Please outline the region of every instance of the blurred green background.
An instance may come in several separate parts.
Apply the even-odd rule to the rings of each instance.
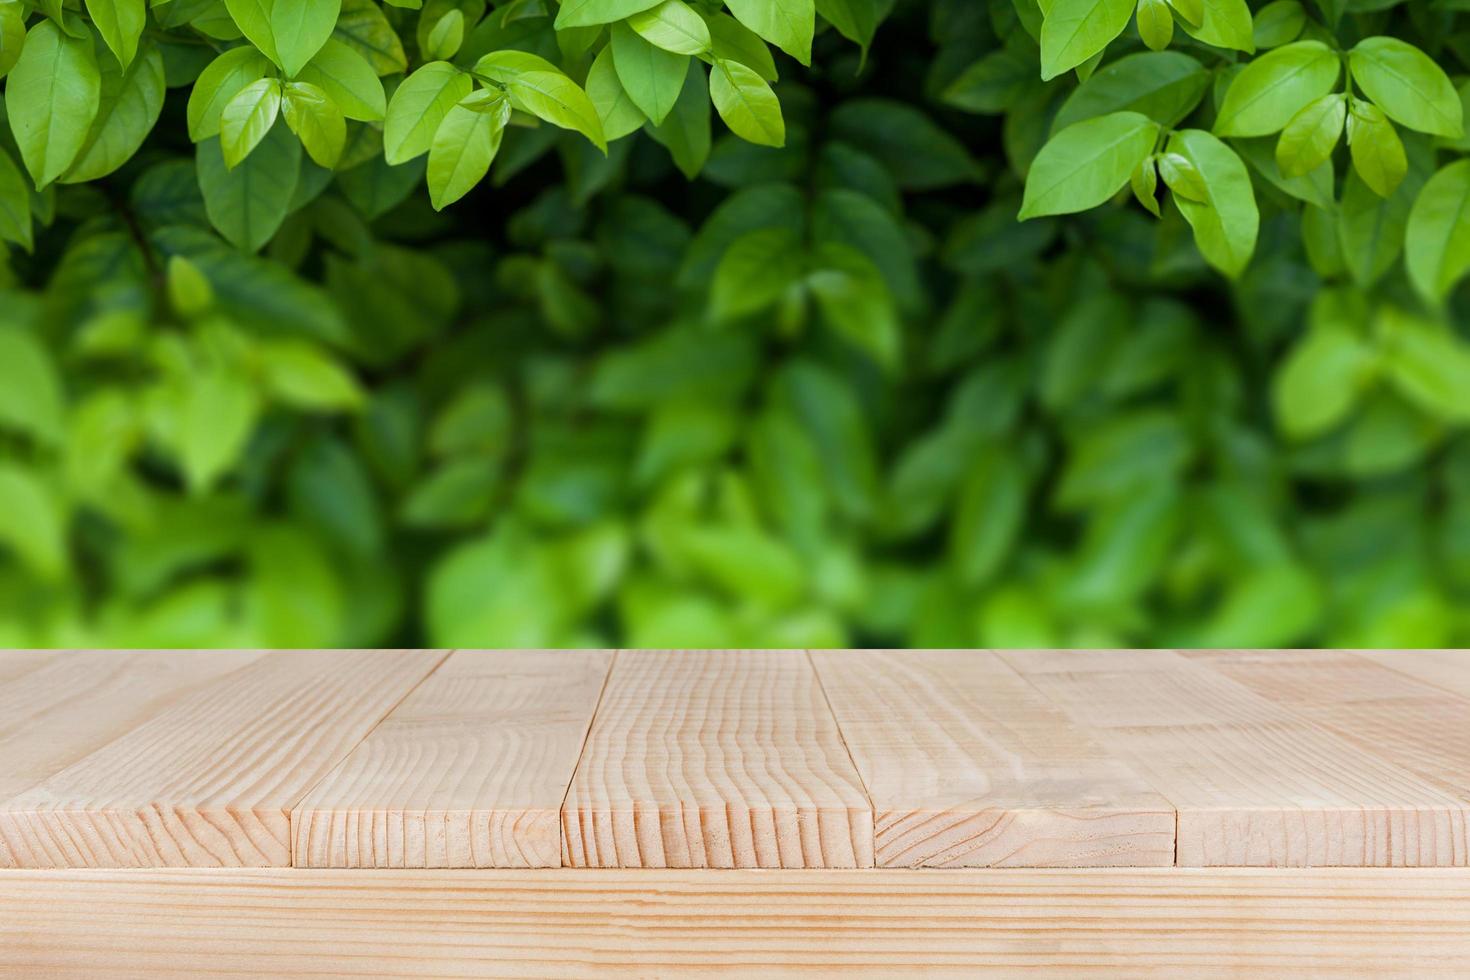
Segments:
[[[819,36],[811,70],[781,61],[787,147],[755,148],[717,129],[702,172],[687,180],[658,141],[639,133],[602,156],[582,138],[550,127],[512,130],[488,182],[443,214],[430,209],[419,163],[390,169],[378,158],[318,181],[262,255],[241,255],[208,230],[176,89],[145,151],[111,178],[36,195],[36,251],[12,250],[0,278],[0,646],[798,646],[1237,645],[1434,646],[1470,643],[1470,389],[1452,372],[1421,386],[1377,346],[1414,327],[1412,307],[1321,275],[1306,261],[1296,211],[1263,198],[1258,255],[1235,284],[1206,269],[1176,211],[1160,222],[1134,206],[1017,224],[1022,174],[1076,80],[1006,82],[999,61],[957,88],[963,73],[999,50],[996,3],[899,3],[867,56],[829,30]],[[800,278],[796,243],[864,257],[882,280]],[[1312,322],[1351,324],[1362,349],[1316,351],[1304,339]]]

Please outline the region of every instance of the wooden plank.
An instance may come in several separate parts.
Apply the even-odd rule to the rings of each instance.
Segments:
[[[1114,757],[990,651],[812,651],[813,661],[844,740],[873,803],[875,859],[879,867],[1068,867],[1173,865],[1175,809],[1125,763]]]
[[[28,789],[138,726],[145,720],[195,690],[261,657],[259,652],[105,652],[71,651],[33,661],[33,668],[0,685],[0,803]]]
[[[292,817],[296,867],[405,868],[557,867],[561,862],[560,811],[613,655],[606,651],[457,651],[384,720],[371,735],[295,808]]]
[[[39,668],[60,654],[54,651],[0,650],[0,685],[16,679]]]
[[[564,865],[576,867],[701,867],[740,868],[871,867],[873,863],[872,812],[805,654],[789,651],[621,651],[617,656],[563,811]]]
[[[1405,674],[1463,697],[1470,697],[1470,650],[1448,650],[1385,651],[1357,651],[1356,655],[1370,659],[1380,665]]]
[[[1442,866],[1467,864],[1467,803],[1424,779],[1357,748],[1287,707],[1267,701],[1231,680],[1172,651],[1004,652],[1001,656],[1079,721],[1092,727],[1106,745],[1133,760],[1140,772],[1178,809],[1177,863],[1186,866]]]
[[[262,976],[537,977],[708,976],[1010,977],[1033,972],[1046,976],[1214,977],[1346,976],[1461,977],[1470,954],[1470,874],[1462,870],[1333,870],[1188,869],[777,871],[335,871],[255,870],[9,872],[0,876],[0,975],[55,978]]]
[[[129,732],[0,807],[0,867],[284,866],[290,863],[289,809],[363,738],[446,655],[441,651],[340,651],[318,654],[297,651],[270,654],[180,699]]]
[[[1311,650],[1273,651],[1197,651],[1186,654],[1269,700],[1287,705],[1368,753],[1423,776],[1462,800],[1470,801],[1470,701],[1348,652]],[[1459,730],[1465,737],[1452,737]]]

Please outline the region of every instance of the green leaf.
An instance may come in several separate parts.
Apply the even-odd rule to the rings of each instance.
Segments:
[[[145,41],[140,53],[124,72],[106,63],[101,68],[101,93],[98,113],[76,161],[60,179],[59,183],[78,183],[97,179],[114,172],[134,156],[152,131],[161,113],[166,93],[165,65],[158,45]]]
[[[80,40],[66,35],[52,21],[44,21],[31,28],[20,57],[6,80],[5,94],[10,126],[24,163],[36,186],[42,189],[62,175],[77,159],[100,107],[101,77],[90,36]]]
[[[1309,104],[1297,113],[1285,126],[1276,145],[1275,158],[1279,170],[1283,177],[1292,178],[1304,176],[1330,160],[1333,151],[1342,137],[1347,113],[1347,99],[1342,93],[1335,93],[1323,97]]]
[[[1295,563],[1280,563],[1252,570],[1232,583],[1219,605],[1203,623],[1199,632],[1190,636],[1190,645],[1205,647],[1292,647],[1310,634],[1321,618],[1325,606],[1322,586],[1310,570]]]
[[[1136,200],[1157,217],[1162,217],[1157,195],[1158,177],[1155,156],[1149,155],[1141,161],[1130,176],[1130,185]]]
[[[1203,177],[1188,158],[1174,152],[1168,152],[1158,156],[1158,170],[1166,185],[1177,195],[1192,201],[1203,203],[1209,200],[1209,192]]]
[[[28,251],[33,247],[33,229],[30,202],[30,189],[21,170],[4,149],[0,147],[0,240],[14,242]]]
[[[892,7],[883,0],[816,0],[816,11],[844,37],[860,45],[865,58],[874,38],[879,24]]]
[[[1287,177],[1281,173],[1276,163],[1275,146],[1280,138],[1264,137],[1232,139],[1230,145],[1255,171],[1269,183],[1287,195],[1313,205],[1319,210],[1335,208],[1336,200],[1335,169],[1331,158],[1303,176]]]
[[[1367,344],[1349,328],[1330,322],[1314,326],[1299,343],[1294,346],[1278,369],[1272,391],[1277,421],[1283,432],[1291,438],[1302,440],[1322,435],[1343,421],[1357,404],[1373,376],[1374,354]]]
[[[1409,191],[1410,181],[1401,182],[1394,194],[1386,199],[1370,188],[1354,169],[1348,173],[1344,183],[1337,223],[1338,238],[1343,258],[1354,280],[1364,287],[1376,281],[1395,264],[1403,249],[1405,229],[1412,198]]]
[[[626,23],[643,38],[661,49],[683,55],[699,55],[710,51],[712,44],[711,32],[704,19],[692,8],[681,0],[663,0],[658,6],[631,16]]]
[[[1457,160],[1441,169],[1423,186],[1409,214],[1406,234],[1405,263],[1410,280],[1424,297],[1434,303],[1442,302],[1470,269],[1470,160]]]
[[[815,26],[815,6],[813,0],[726,0],[726,5],[737,20],[762,38],[788,54],[804,65],[809,65]]]
[[[1458,138],[1463,134],[1462,106],[1457,92],[1445,72],[1421,50],[1397,38],[1371,37],[1359,42],[1350,52],[1349,63],[1354,83],[1392,120],[1415,130],[1445,137]]]
[[[86,8],[93,24],[107,46],[117,58],[122,68],[126,69],[131,63],[136,53],[146,22],[146,10],[144,0],[86,0]]]
[[[488,537],[457,545],[439,561],[428,576],[425,609],[428,633],[435,643],[472,647],[544,648],[557,643],[566,616],[564,595],[552,578],[552,569],[544,555],[529,548],[523,534],[505,526]]]
[[[321,545],[310,533],[286,524],[270,523],[256,529],[248,542],[250,573],[249,588],[245,595],[246,613],[263,646],[297,646],[331,647],[342,645],[346,602],[340,577]]]
[[[1136,13],[1136,21],[1139,34],[1145,45],[1152,51],[1162,51],[1168,47],[1173,35],[1173,14],[1165,0],[1139,0]]]
[[[761,37],[727,14],[719,13],[705,17],[710,33],[713,57],[737,61],[756,71],[767,81],[773,83],[777,81],[779,77],[771,51]]]
[[[287,84],[283,106],[285,119],[290,129],[298,136],[310,157],[317,165],[329,169],[335,168],[342,155],[346,140],[346,122],[341,110],[325,91],[317,86],[296,80]]]
[[[448,60],[456,55],[464,43],[465,23],[463,11],[452,8],[435,22],[422,46],[423,55],[430,60]]]
[[[1125,56],[1101,68],[1080,85],[1061,106],[1052,124],[1052,132],[1057,132],[1077,122],[1118,111],[1140,112],[1167,127],[1175,125],[1197,106],[1210,84],[1211,74],[1194,58],[1178,52],[1142,52]]]
[[[898,369],[901,350],[901,325],[882,274],[870,259],[850,247],[834,243],[824,243],[813,258],[815,268],[804,280],[815,299],[829,328],[872,357],[877,364],[891,371]]]
[[[1237,277],[1249,262],[1255,247],[1259,225],[1259,216],[1248,172],[1239,157],[1217,138],[1202,130],[1187,129],[1176,132],[1169,140],[1169,149],[1180,154],[1195,165],[1209,198],[1199,203],[1176,195],[1173,200],[1194,231],[1195,241],[1206,261],[1229,277]]]
[[[27,332],[17,328],[0,326],[0,430],[20,433],[47,445],[55,444],[63,436],[63,401],[61,385],[54,362],[45,348]]]
[[[377,75],[382,76],[408,72],[408,62],[401,40],[375,0],[343,0],[341,12],[332,36],[365,58]],[[320,85],[320,80],[306,79]]]
[[[1024,201],[1019,215],[1020,219],[1086,210],[1104,203],[1128,183],[1131,173],[1152,150],[1160,131],[1158,123],[1137,112],[1116,112],[1069,126],[1047,142],[1033,162],[1026,179]]]
[[[906,190],[933,190],[978,180],[984,171],[964,145],[922,112],[910,105],[889,99],[859,98],[844,101],[828,118],[832,136],[861,147],[883,163],[900,187]]]
[[[1198,27],[1193,26],[1193,17],[1183,16],[1182,28],[1194,38],[1211,45],[1250,53],[1254,51],[1253,22],[1251,12],[1245,0],[1203,0],[1203,10]],[[1176,10],[1180,8],[1180,4],[1174,3]]]
[[[1017,453],[1003,446],[990,446],[980,451],[970,464],[970,469],[960,490],[949,533],[949,560],[961,584],[970,589],[978,588],[993,580],[1013,551],[1024,530],[1028,499],[1029,482],[1024,461]]]
[[[638,130],[647,120],[644,114],[628,95],[617,75],[611,45],[604,47],[594,59],[586,80],[586,91],[600,118],[605,138],[611,143]]]
[[[274,400],[307,411],[328,412],[359,409],[365,402],[364,392],[355,378],[340,364],[315,345],[300,341],[265,344],[260,351],[260,368],[266,390]]]
[[[568,28],[594,26],[619,21],[657,5],[661,0],[564,0],[556,16],[555,27],[558,31]]]
[[[1154,584],[1161,566],[1170,555],[1183,518],[1180,487],[1166,483],[1141,487],[1134,493],[1112,500],[1091,515],[1084,538],[1072,561],[1073,569],[1055,599],[1074,609],[1105,609],[1118,607],[1134,601]]]
[[[597,111],[583,89],[558,70],[528,70],[515,72],[506,80],[506,90],[513,106],[562,128],[579,132],[600,149],[606,151],[606,142]]]
[[[1053,0],[1046,11],[1041,37],[1041,76],[1043,80],[1051,79],[1082,64],[1101,52],[1126,28],[1134,10],[1135,0]]]
[[[1348,472],[1355,477],[1375,477],[1401,470],[1423,459],[1426,454],[1441,438],[1444,426],[1438,419],[1420,410],[1389,390],[1382,390],[1370,397],[1346,434],[1343,461]]]
[[[1394,387],[1408,400],[1422,409],[1446,421],[1461,423],[1470,422],[1470,344],[1440,325],[1409,314],[1390,306],[1381,311],[1379,327],[1386,339],[1385,370]]]
[[[737,62],[717,60],[711,72],[709,87],[711,99],[720,116],[737,136],[756,144],[777,147],[785,145],[785,126],[779,101],[767,83],[753,70]]]
[[[226,167],[233,169],[251,153],[274,125],[279,115],[283,95],[281,83],[276,78],[264,78],[245,87],[224,108],[221,122],[220,145]]]
[[[693,180],[702,170],[711,150],[711,114],[706,77],[701,65],[694,65],[690,72],[680,96],[668,118],[661,125],[649,127],[648,131],[653,139],[668,149],[676,165],[686,178]]]
[[[25,9],[17,2],[0,2],[0,77],[4,77],[13,68],[21,53],[26,38]]]
[[[321,49],[332,35],[341,9],[341,0],[224,0],[230,16],[248,39],[290,77],[294,78]]]
[[[483,179],[500,146],[505,127],[510,117],[510,106],[503,94],[484,90],[474,93],[448,113],[435,136],[429,155],[427,179],[433,206],[438,211],[462,197]]]
[[[384,128],[384,153],[387,164],[396,166],[429,151],[434,136],[448,111],[474,90],[474,82],[471,75],[446,62],[432,62],[419,68],[399,85],[388,104]]]
[[[1357,173],[1373,191],[1383,197],[1389,197],[1405,177],[1408,167],[1404,146],[1392,124],[1376,106],[1354,99],[1349,109],[1346,129],[1353,165]]]
[[[787,228],[768,228],[747,233],[733,242],[715,269],[710,296],[711,315],[717,320],[736,319],[771,307],[799,280],[806,263],[798,236]]]
[[[623,90],[635,106],[654,124],[662,123],[672,110],[684,85],[690,62],[689,56],[668,51],[653,44],[635,32],[626,23],[613,24],[609,46],[617,76]]]
[[[875,510],[878,491],[878,477],[872,431],[862,406],[849,382],[830,368],[810,360],[799,359],[786,363],[776,379],[775,405],[793,418],[810,441],[820,463],[820,471],[838,512],[855,521],[868,521]]]
[[[192,372],[185,377],[178,406],[176,452],[190,490],[197,495],[205,493],[236,465],[254,428],[261,407],[259,395],[253,385],[241,374],[222,368],[211,368]]]
[[[1034,86],[1035,54],[1004,48],[990,53],[973,64],[950,83],[942,94],[943,101],[969,112],[998,114],[1010,110],[1023,95]]]
[[[1256,49],[1268,49],[1292,42],[1301,34],[1307,22],[1306,12],[1299,0],[1274,0],[1255,13],[1253,29],[1253,38]]]
[[[271,239],[284,221],[295,195],[301,168],[302,145],[283,122],[278,122],[265,136],[249,157],[233,170],[226,166],[218,137],[209,139],[198,144],[196,158],[200,186],[210,221],[219,232],[240,250],[256,252]]]
[[[181,255],[172,255],[167,262],[167,289],[170,303],[175,311],[184,317],[197,317],[207,312],[214,303],[214,292],[208,280],[196,264]]]
[[[56,492],[45,484],[34,471],[16,463],[0,460],[0,545],[9,550],[39,577],[46,581],[55,581],[64,577],[68,563],[65,523]]]
[[[197,142],[219,134],[224,107],[245,87],[263,78],[273,70],[270,60],[248,45],[231,49],[218,56],[201,72],[189,96],[187,111],[188,132],[191,140]]]
[[[719,589],[743,600],[777,607],[789,605],[801,597],[806,587],[806,574],[801,559],[787,544],[754,526],[690,526],[679,534],[679,551],[696,573],[706,578]]]
[[[383,87],[372,66],[357,50],[338,40],[330,39],[297,76],[298,81],[319,87],[330,97],[347,119],[369,122],[379,122],[385,118],[387,102]]]
[[[1237,74],[1227,90],[1214,127],[1214,133],[1223,136],[1263,136],[1279,131],[1309,104],[1330,92],[1341,74],[1341,59],[1320,41],[1301,41],[1269,52],[1251,61]]]

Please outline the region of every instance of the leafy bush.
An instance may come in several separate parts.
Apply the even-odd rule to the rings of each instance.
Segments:
[[[1470,139],[1464,128],[1470,38],[1457,2],[1165,0],[508,0],[0,0],[0,238],[13,245],[0,267],[0,645],[813,645],[1230,644],[1437,645],[1470,641],[1470,350],[1463,330],[1470,251]]]

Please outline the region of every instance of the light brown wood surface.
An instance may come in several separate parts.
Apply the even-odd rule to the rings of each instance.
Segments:
[[[804,651],[619,651],[563,809],[564,864],[573,867],[812,868],[872,867],[872,809]]]
[[[555,867],[561,864],[560,810],[612,659],[611,652],[456,651],[294,809],[295,863],[299,867],[460,868],[509,867]]]
[[[95,652],[60,652],[31,660],[31,669],[16,673],[7,680],[0,673],[0,805],[138,726],[153,715],[202,686],[227,675],[262,656],[259,652],[237,651],[201,653]]]
[[[1369,651],[1355,652],[1355,656],[1366,657],[1383,666],[1405,674],[1463,697],[1470,697],[1470,650],[1417,650],[1413,651]]]
[[[73,652],[0,654],[0,867],[222,866],[458,867],[505,866],[776,868],[900,866],[1464,866],[1469,859],[1470,697],[1456,692],[1466,652],[1156,651],[616,652]]]
[[[291,863],[290,809],[353,748],[446,656],[442,651],[336,651],[328,653],[282,652],[267,655],[179,697],[135,727],[0,806],[0,867],[285,866]]]
[[[1470,957],[1470,889],[1465,818],[1470,807],[1470,653],[1381,654],[1323,651],[454,652],[103,653],[0,653],[0,792],[0,978],[268,976],[559,977],[739,975],[1250,977],[1463,976]],[[510,865],[606,865],[610,868],[473,868]],[[1158,862],[1175,867],[1080,867]]]
[[[1326,728],[1364,752],[1413,772],[1461,799],[1470,801],[1470,701],[1346,651],[1214,651],[1189,653],[1192,657],[1275,703],[1285,705]],[[1470,843],[1461,841],[1460,850],[1470,850]]]
[[[841,731],[873,804],[876,864],[881,867],[983,867],[987,866],[1068,867],[1173,865],[1175,809],[1129,765],[1113,756],[991,651],[813,651],[814,664]]]
[[[58,654],[52,651],[0,650],[0,685],[37,669]]]
[[[1002,653],[1003,658],[1113,750],[1127,758],[1177,810],[1176,862],[1183,866],[1464,866],[1469,858],[1466,847],[1470,802],[1414,773],[1353,745],[1288,705],[1266,699],[1207,666],[1172,651],[1023,651]]]
[[[1470,957],[1470,878],[1463,870],[1269,869],[734,871],[356,871],[228,870],[12,872],[0,879],[0,975],[24,978],[385,976],[406,977],[843,977],[1104,976],[1130,978],[1462,977]]]

